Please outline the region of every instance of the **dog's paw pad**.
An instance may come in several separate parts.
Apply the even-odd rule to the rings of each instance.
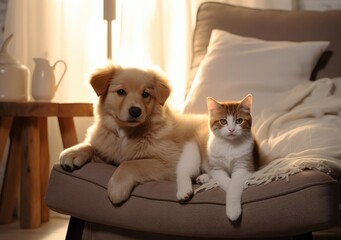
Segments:
[[[65,171],[70,172],[74,172],[72,171],[77,170],[81,168],[82,167],[74,164],[73,165],[65,164],[61,164],[61,166]]]
[[[68,172],[71,172],[75,169],[73,167],[65,164],[62,164],[61,166],[64,170]]]
[[[73,166],[73,170],[77,170],[81,168],[82,167],[74,164]]]

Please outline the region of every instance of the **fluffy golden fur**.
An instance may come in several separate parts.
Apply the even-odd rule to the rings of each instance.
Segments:
[[[171,90],[165,77],[153,70],[142,70],[134,68],[124,68],[111,65],[99,70],[92,75],[90,82],[99,98],[94,111],[94,124],[89,128],[85,141],[81,143],[63,151],[60,156],[60,162],[64,169],[71,171],[82,166],[87,162],[98,158],[110,164],[119,165],[108,183],[108,196],[115,205],[128,199],[134,186],[148,181],[175,180],[177,164],[186,142],[195,141],[200,147],[200,152],[204,157],[208,131],[206,116],[187,116],[175,113],[169,109],[165,103],[170,94]]]

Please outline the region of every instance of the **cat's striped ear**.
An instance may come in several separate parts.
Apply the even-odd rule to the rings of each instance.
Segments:
[[[250,94],[248,94],[244,99],[240,101],[240,108],[248,112],[249,113],[251,112],[252,104],[252,95]]]
[[[214,99],[210,97],[207,97],[207,103],[208,111],[212,111],[218,109],[222,108],[221,107],[221,105]]]

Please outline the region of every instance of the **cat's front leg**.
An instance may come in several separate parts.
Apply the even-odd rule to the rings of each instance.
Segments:
[[[233,171],[230,184],[226,193],[226,213],[228,218],[232,221],[236,221],[240,216],[242,212],[241,199],[242,194],[246,181],[250,176],[251,174],[248,170],[240,168],[238,168]]]
[[[210,169],[210,174],[212,177],[224,191],[227,191],[230,183],[231,179],[228,174],[224,169],[212,169],[211,171]]]

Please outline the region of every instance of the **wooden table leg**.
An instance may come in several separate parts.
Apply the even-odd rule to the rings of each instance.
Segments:
[[[4,153],[5,148],[9,135],[10,131],[13,121],[13,117],[0,117],[0,163],[2,159],[4,155]]]
[[[7,160],[0,201],[0,223],[10,223],[13,221],[15,212],[17,206],[19,194],[20,169],[21,151],[20,153],[21,145],[21,124],[17,118],[12,125],[13,118],[5,118],[1,118],[0,137],[1,144],[6,144],[8,137],[9,130],[11,129],[10,138],[11,139],[8,157],[7,156]],[[3,156],[4,146],[1,146],[1,157]]]
[[[21,209],[20,222],[21,228],[35,228],[41,226],[41,195],[40,188],[41,190],[40,181],[40,135],[38,122],[38,118],[34,117],[28,117],[24,124],[23,135],[23,141],[22,145],[24,154],[22,163],[21,174]]]
[[[77,144],[78,144],[78,142],[74,123],[73,118],[69,117],[58,117],[58,120],[61,134],[64,148],[68,148]]]
[[[41,221],[46,223],[49,219],[49,209],[45,203],[44,198],[45,200],[45,195],[47,188],[49,178],[50,166],[49,151],[48,138],[47,121],[47,117],[40,117],[39,119],[40,137],[40,182],[41,200],[40,198],[41,206]]]

